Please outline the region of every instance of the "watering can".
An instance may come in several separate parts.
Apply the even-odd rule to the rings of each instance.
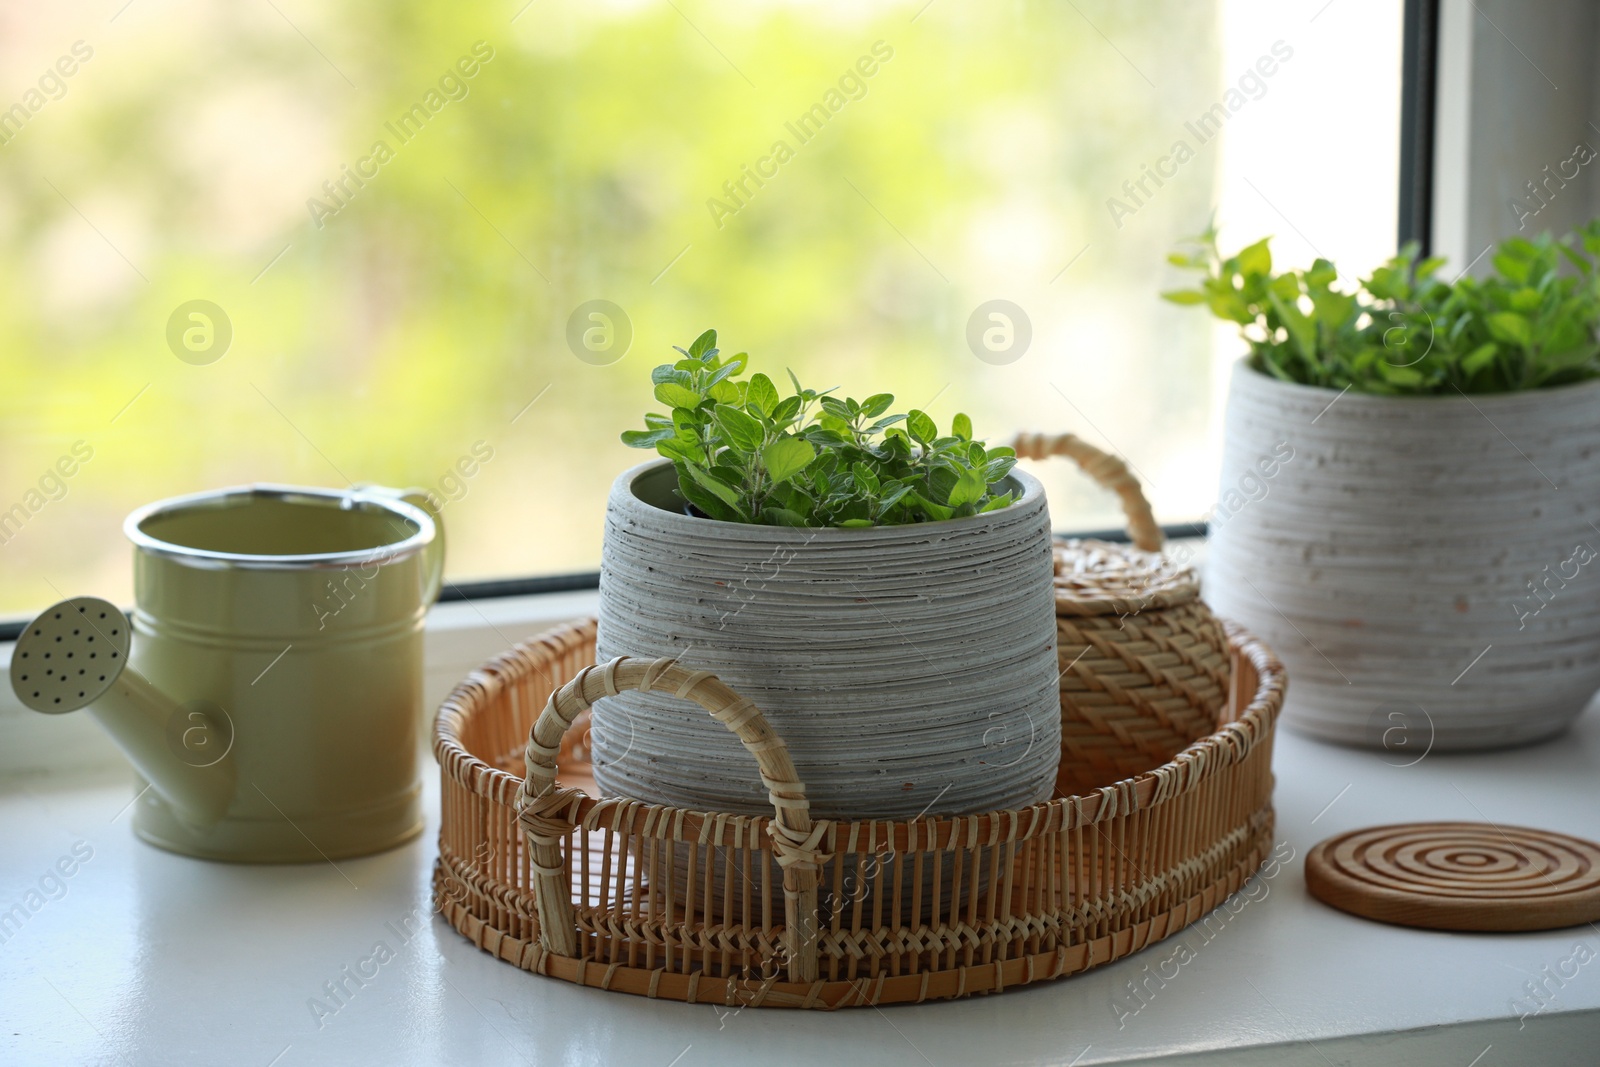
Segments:
[[[175,852],[217,860],[266,863],[329,860],[377,852],[407,840],[421,830],[418,734],[422,714],[423,620],[442,583],[443,535],[422,491],[363,486],[344,491],[256,484],[170,499],[141,508],[128,517],[123,530],[134,545],[135,608],[131,618],[107,601],[87,596],[64,600],[37,616],[16,643],[11,666],[11,684],[24,706],[52,715],[88,708],[127,756],[145,785],[134,804],[133,830],[144,840]]]

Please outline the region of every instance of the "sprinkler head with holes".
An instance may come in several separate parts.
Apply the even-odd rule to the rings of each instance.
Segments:
[[[9,674],[13,690],[24,705],[41,713],[60,714],[88,708],[139,772],[186,821],[200,827],[221,820],[233,796],[237,777],[231,754],[232,728],[223,709],[183,705],[158,689],[129,664],[133,628],[124,613],[105,600],[79,596],[51,606],[31,622],[16,643]],[[190,736],[204,736],[213,748],[201,758],[185,750]],[[186,744],[172,744],[175,726]]]

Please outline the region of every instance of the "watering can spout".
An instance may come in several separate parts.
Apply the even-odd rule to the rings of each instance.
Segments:
[[[202,704],[182,704],[157,688],[128,663],[133,631],[128,619],[117,607],[99,598],[78,597],[53,605],[31,622],[15,645],[10,670],[11,684],[21,703],[36,711],[55,715],[87,707],[150,786],[186,821],[203,828],[221,821],[234,795],[238,776],[231,752],[232,726],[224,709]]]

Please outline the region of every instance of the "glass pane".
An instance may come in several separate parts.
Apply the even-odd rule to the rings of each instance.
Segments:
[[[1163,255],[1219,207],[1231,241],[1275,231],[1282,259],[1308,260],[1314,247],[1364,271],[1393,244],[1399,66],[1399,2],[1310,3],[896,3],[721,0],[354,5],[285,0],[263,5],[136,1],[112,15],[91,4],[30,5],[11,12],[0,50],[8,78],[0,118],[0,613],[17,614],[77,592],[131,599],[129,555],[119,524],[132,507],[165,496],[243,482],[418,484],[444,499],[453,581],[595,568],[606,492],[619,470],[648,457],[617,442],[652,407],[648,370],[711,325],[757,369],[861,396],[885,390],[945,423],[961,410],[993,441],[1023,429],[1075,432],[1131,458],[1165,521],[1200,518],[1215,492],[1218,389],[1237,342],[1155,294],[1176,281]],[[1071,470],[1042,468],[1059,529],[1115,525],[1115,502]],[[592,301],[611,301],[626,318],[589,319]]]

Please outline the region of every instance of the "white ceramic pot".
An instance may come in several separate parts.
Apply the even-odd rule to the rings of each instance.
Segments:
[[[1281,654],[1291,676],[1285,723],[1326,739],[1389,749],[1407,760],[1432,749],[1481,749],[1531,742],[1563,731],[1600,686],[1600,381],[1544,390],[1486,396],[1384,397],[1283,383],[1238,364],[1227,408],[1223,474],[1207,560],[1207,599],[1219,614],[1242,622]]]
[[[672,656],[713,673],[760,708],[786,742],[818,818],[911,818],[923,813],[972,813],[1023,806],[1049,798],[1061,753],[1049,515],[1040,483],[1018,471],[1009,478],[1022,497],[1007,509],[945,522],[861,529],[799,529],[723,522],[685,514],[669,462],[637,466],[617,479],[609,500],[602,561],[597,655]],[[699,809],[764,815],[770,808],[753,760],[721,723],[670,695],[631,692],[603,700],[594,707],[591,740],[595,778],[604,793]]]

